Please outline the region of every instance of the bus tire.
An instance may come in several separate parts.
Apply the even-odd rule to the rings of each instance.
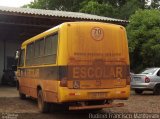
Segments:
[[[17,90],[19,91],[19,95],[20,99],[24,100],[25,98],[26,100],[26,95],[22,93],[21,92],[19,86],[19,82],[17,82]]]
[[[40,111],[40,112],[45,113],[49,112],[49,104],[48,103],[44,101],[44,98],[42,90],[39,90],[38,93],[38,107]]]
[[[19,96],[21,100],[22,98],[22,100],[26,99],[26,95],[22,93],[19,91]]]

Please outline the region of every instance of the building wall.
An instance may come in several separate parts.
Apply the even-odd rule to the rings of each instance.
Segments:
[[[10,68],[12,67],[7,65],[9,65],[7,61],[8,58],[13,58],[14,60],[15,56],[15,52],[19,49],[17,48],[21,45],[20,44],[16,39],[12,40],[8,40],[6,43],[6,59],[5,57],[6,63],[6,69],[9,68]],[[14,65],[11,63],[10,63],[10,64]]]
[[[15,54],[16,50],[20,47],[21,41],[19,41],[15,39],[5,39],[6,41],[5,45],[4,42],[1,38],[0,43],[0,82],[1,82],[3,74],[4,66],[4,46],[5,48],[5,70],[9,69],[10,67],[10,70],[13,64],[14,66],[15,60],[14,62]]]
[[[3,39],[0,39],[0,81],[3,73],[4,65],[4,52]]]

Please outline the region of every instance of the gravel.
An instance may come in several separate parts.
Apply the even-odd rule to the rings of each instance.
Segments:
[[[43,114],[39,112],[37,105],[37,101],[30,98],[28,98],[25,100],[23,100],[19,99],[18,94],[15,88],[3,87],[1,87],[0,90],[0,118],[4,119],[3,116],[5,116],[9,114],[14,114],[10,116],[15,116],[17,118],[14,119],[17,119],[62,119],[74,119],[72,118],[80,119],[89,118],[89,115],[93,113],[89,111],[55,111],[51,111],[51,112],[47,114]],[[114,101],[115,103],[119,102],[123,102],[125,105],[124,107],[108,108],[101,111],[95,112],[101,114],[120,113],[155,113],[160,114],[160,96],[156,96],[151,92],[145,92],[145,93],[141,95],[136,95],[133,91],[129,99],[127,100],[120,100]],[[18,114],[18,118],[17,115],[15,114]]]

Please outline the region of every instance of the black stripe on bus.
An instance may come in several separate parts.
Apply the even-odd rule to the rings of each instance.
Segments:
[[[73,66],[55,66],[47,67],[29,68],[19,68],[18,71],[19,72],[18,75],[20,77],[28,78],[43,79],[61,80],[62,78],[66,77],[70,80],[75,80],[98,79],[116,79],[118,78],[125,79],[130,75],[129,66],[127,65],[105,65],[101,66],[99,65],[95,66],[91,65],[77,65]],[[101,74],[103,75],[100,75]]]
[[[67,74],[67,66],[53,66],[51,67],[46,67],[30,68],[18,68],[18,77],[28,78],[37,79],[48,79],[46,80],[50,79],[57,80],[62,78],[66,76]]]

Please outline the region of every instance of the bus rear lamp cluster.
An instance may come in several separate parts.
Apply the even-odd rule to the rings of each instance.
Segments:
[[[145,79],[145,83],[149,83],[150,81],[150,77],[149,79],[146,75]]]
[[[60,86],[63,87],[67,87],[67,78],[65,77],[61,79],[60,82]]]

